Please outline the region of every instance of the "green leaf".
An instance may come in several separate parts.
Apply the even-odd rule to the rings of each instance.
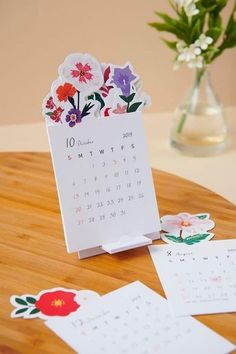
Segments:
[[[171,235],[164,235],[166,238],[174,242],[178,243],[182,243],[183,241],[184,240],[180,237],[178,237]]]
[[[183,242],[189,245],[191,245],[197,243],[198,243],[203,240],[207,238],[210,234],[208,233],[204,234],[196,234],[192,236],[188,236],[187,238],[183,239]]]
[[[164,39],[161,40],[171,49],[175,51],[177,51],[176,45],[177,43],[177,41],[171,41]]]
[[[35,308],[28,314],[32,315],[37,313],[41,311],[37,308]]]
[[[166,14],[161,12],[155,12],[155,14],[161,18],[166,24],[169,24],[173,26],[179,25],[178,24],[179,21],[175,19],[172,18]]]
[[[191,41],[192,43],[199,38],[199,37],[201,33],[201,20],[199,19],[197,19],[193,27],[192,26],[191,35]]]
[[[15,313],[15,315],[25,312],[29,309],[27,308],[20,308],[22,309],[18,309]]]
[[[195,216],[200,219],[202,220],[207,219],[208,219],[208,214],[199,214]]]
[[[100,109],[102,109],[105,105],[104,101],[99,93],[95,92],[95,99],[100,103],[101,107]]]
[[[206,32],[206,36],[210,36],[213,40],[215,42],[217,41],[220,36],[222,32],[222,29],[217,27],[212,27]]]
[[[88,95],[88,99],[92,99],[93,100],[94,99],[94,95],[92,93],[89,97]]]
[[[31,304],[35,304],[36,300],[35,298],[31,297],[26,297],[26,301]]]
[[[132,93],[132,94],[128,96],[120,95],[120,98],[127,103],[130,103],[133,99],[135,95],[135,93]]]
[[[20,304],[21,305],[26,305],[27,306],[28,305],[26,301],[20,298],[15,298],[16,303]]]
[[[170,33],[174,34],[177,38],[182,39],[185,41],[188,36],[187,32],[183,31],[185,32],[182,31],[177,27],[164,23],[161,23],[156,22],[152,23],[149,23],[149,27],[150,26],[154,28],[159,31],[169,32]]]
[[[86,116],[90,114],[90,111],[89,113],[90,109],[94,106],[90,101],[89,103],[85,105],[81,113],[81,119]]]
[[[46,115],[51,116],[52,114],[52,112],[47,112]]]
[[[74,98],[70,96],[68,96],[68,101],[70,102],[74,109],[76,109],[75,102],[74,103]]]
[[[141,102],[137,102],[133,104],[127,109],[127,113],[128,111],[129,113],[137,111],[138,107],[143,103]]]

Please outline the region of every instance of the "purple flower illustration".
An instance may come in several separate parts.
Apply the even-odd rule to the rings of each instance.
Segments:
[[[66,122],[68,122],[70,127],[74,127],[76,123],[80,123],[81,121],[81,111],[77,109],[73,108],[72,109],[71,108],[66,116]]]
[[[133,80],[136,79],[136,76],[134,76],[128,64],[125,68],[115,68],[114,70],[114,74],[112,77],[113,81],[112,79],[111,83],[114,83],[117,87],[121,89],[123,95],[125,96],[129,96],[130,94],[130,85]]]

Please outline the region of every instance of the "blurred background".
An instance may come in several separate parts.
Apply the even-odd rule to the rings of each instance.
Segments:
[[[0,0],[0,33],[1,53],[0,60],[1,76],[0,95],[1,99],[0,110],[0,124],[32,123],[42,121],[41,106],[42,99],[48,92],[52,81],[57,77],[57,69],[59,65],[69,53],[78,52],[88,52],[95,56],[99,61],[116,63],[122,65],[127,61],[131,61],[135,70],[142,78],[144,91],[150,94],[153,102],[148,112],[169,112],[174,110],[176,106],[181,100],[192,81],[193,71],[183,68],[178,71],[172,71],[173,52],[166,48],[160,39],[160,34],[146,24],[156,20],[155,10],[170,13],[171,10],[167,0],[108,0],[93,1],[70,0]],[[236,106],[236,50],[227,50],[211,67],[213,84],[224,105],[229,106]],[[233,0],[230,0],[225,15],[229,12],[233,5]],[[164,33],[163,37],[168,38]]]

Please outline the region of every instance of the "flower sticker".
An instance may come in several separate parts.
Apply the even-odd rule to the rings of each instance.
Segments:
[[[134,72],[131,64],[127,63],[123,66],[118,66],[113,64],[99,63],[95,58],[88,54],[83,54],[77,53],[67,56],[59,68],[59,76],[52,84],[50,92],[43,101],[43,114],[48,125],[59,123],[65,124],[71,128],[78,127],[85,117],[89,116],[96,119],[100,117],[105,118],[115,115],[130,113],[142,110],[146,106],[151,102],[147,95],[141,95],[141,84],[139,76]]]
[[[196,214],[193,215],[185,212],[174,215],[166,215],[161,218],[161,225],[163,233],[162,232],[161,237],[165,242],[170,243],[174,242],[177,243],[184,243],[190,245],[206,240],[210,240],[215,234],[207,232],[213,228],[214,228],[215,224],[210,218],[210,215],[206,213]]]
[[[10,301],[15,308],[12,312],[11,315],[12,318],[18,318],[22,317],[26,319],[40,318],[45,320],[53,316],[64,317],[68,316],[78,310],[82,306],[88,302],[96,300],[99,296],[97,293],[89,290],[84,290],[78,291],[74,290],[70,290],[62,288],[52,288],[54,289],[45,290],[41,291],[38,295],[28,295],[28,294],[20,296],[16,295],[11,296]]]
[[[63,64],[59,68],[59,74],[61,78],[67,82],[69,82],[78,90],[84,95],[88,95],[93,92],[97,90],[102,86],[104,81],[102,72],[101,67],[98,61],[93,57],[87,54],[72,54],[67,56]]]

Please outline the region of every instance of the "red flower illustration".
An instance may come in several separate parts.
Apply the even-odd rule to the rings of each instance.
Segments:
[[[69,83],[65,83],[65,84],[58,87],[56,91],[59,101],[65,101],[65,103],[68,99],[68,97],[73,97],[76,92],[76,91],[75,87],[71,84]]]
[[[51,111],[55,106],[55,105],[53,101],[53,98],[51,97],[50,96],[46,103],[46,108],[50,109]]]
[[[65,109],[63,109],[60,107],[59,107],[55,109],[50,116],[50,118],[56,122],[62,121],[61,120],[61,115],[64,110]]]
[[[48,316],[66,316],[72,312],[76,311],[80,306],[79,304],[74,301],[75,294],[71,292],[61,291],[63,290],[57,290],[59,291],[50,292],[42,294],[37,302],[36,300],[35,307],[37,308],[44,314]]]

